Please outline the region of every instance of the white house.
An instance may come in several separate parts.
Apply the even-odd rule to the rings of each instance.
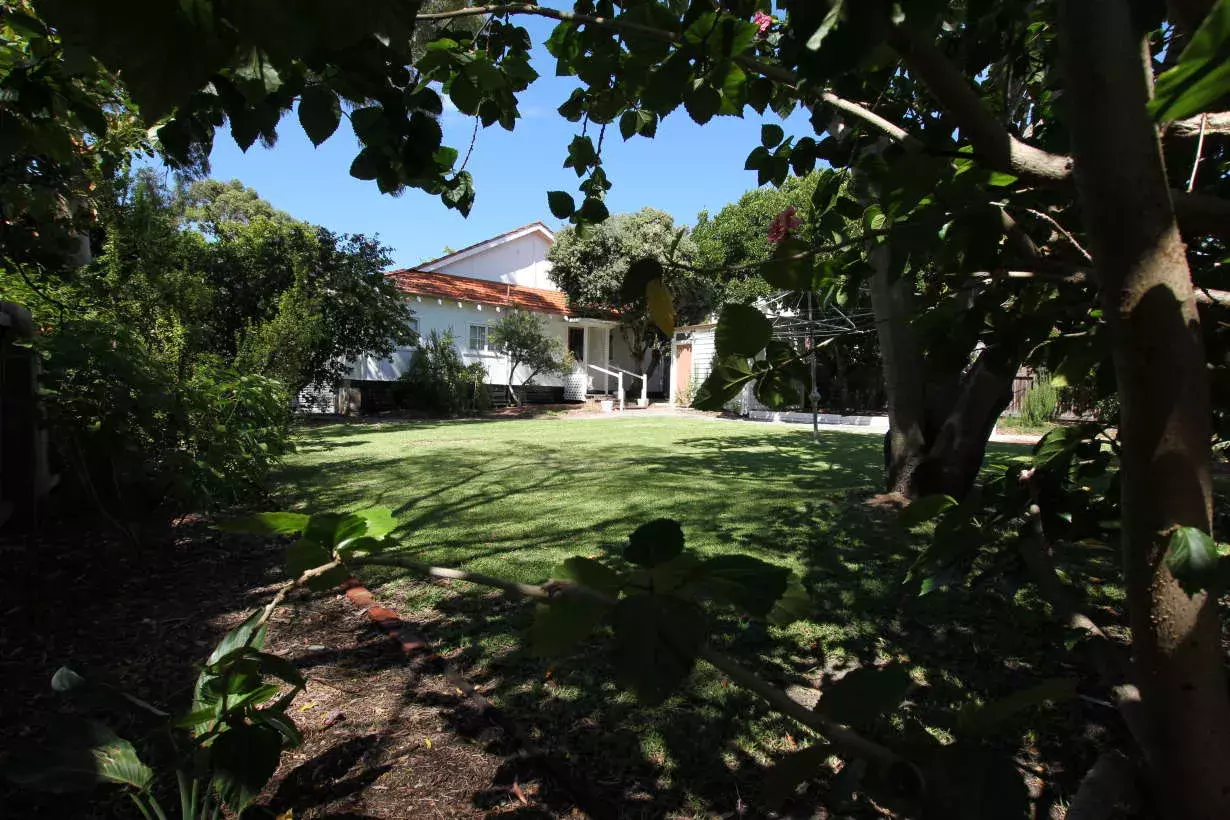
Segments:
[[[553,389],[539,392],[557,400],[583,400],[587,393],[616,393],[621,371],[629,402],[641,396],[641,381],[632,375],[640,372],[614,320],[573,315],[565,296],[548,277],[551,265],[546,256],[555,236],[543,223],[537,221],[410,269],[388,272],[408,298],[415,314],[414,326],[420,335],[451,332],[465,362],[481,362],[487,370],[489,384],[503,386],[507,381],[508,359],[489,344],[490,326],[509,310],[526,310],[545,318],[549,332],[556,334],[579,364],[570,377],[536,377],[536,384]],[[415,349],[403,347],[386,360],[366,356],[354,363],[350,374],[351,386],[360,390],[367,410],[387,404],[392,383],[406,371]],[[666,366],[660,366],[647,384],[646,393],[666,394]],[[521,374],[514,374],[514,384],[519,384]]]

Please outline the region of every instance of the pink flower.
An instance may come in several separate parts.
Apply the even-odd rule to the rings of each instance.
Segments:
[[[797,216],[797,209],[793,206],[788,206],[772,220],[768,230],[767,237],[770,242],[777,243],[786,238],[792,230],[798,229],[802,224],[802,219]]]
[[[757,27],[759,36],[765,36],[767,32],[774,22],[774,19],[769,15],[761,11],[757,11],[753,16],[752,21]]]

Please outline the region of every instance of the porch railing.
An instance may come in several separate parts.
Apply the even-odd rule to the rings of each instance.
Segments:
[[[586,368],[617,379],[617,399],[619,403],[619,409],[622,411],[626,409],[624,382],[625,375],[641,379],[642,383],[641,397],[638,403],[641,406],[647,406],[647,381],[644,376],[627,371],[620,368],[608,369],[587,363],[582,363]]]

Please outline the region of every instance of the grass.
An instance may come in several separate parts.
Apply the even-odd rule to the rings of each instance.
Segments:
[[[727,617],[717,622],[713,639],[783,686],[816,687],[854,665],[893,659],[908,663],[920,688],[900,714],[866,729],[874,735],[922,745],[950,738],[959,706],[1006,695],[1063,670],[1063,636],[1028,590],[992,583],[916,597],[901,584],[923,542],[903,531],[893,516],[865,504],[881,482],[882,438],[872,435],[827,431],[818,445],[805,430],[695,419],[647,418],[342,424],[307,429],[282,475],[288,502],[313,511],[389,506],[404,523],[397,533],[409,552],[431,561],[537,583],[567,556],[618,553],[634,526],[659,516],[678,518],[692,549],[701,554],[744,552],[794,569],[804,580],[815,607],[811,617],[780,630]],[[509,714],[532,725],[541,742],[585,770],[597,789],[614,795],[624,816],[712,816],[759,799],[764,764],[812,742],[808,734],[706,668],[699,668],[685,691],[653,710],[639,707],[611,682],[601,639],[579,656],[552,664],[531,656],[521,642],[533,610],[477,589],[399,579],[380,575],[378,595],[417,617],[429,638]],[[1071,738],[1072,712],[1056,708],[1045,730],[1013,740],[1038,760],[1084,758],[1092,741]],[[992,446],[991,460],[1024,453],[1024,448]]]
[[[997,420],[996,429],[1002,433],[1012,433],[1030,435],[1043,435],[1059,425],[1054,422],[1045,422],[1041,424],[1033,423],[1023,417],[1004,415]]]

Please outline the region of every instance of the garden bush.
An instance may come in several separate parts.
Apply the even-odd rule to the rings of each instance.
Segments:
[[[1050,422],[1057,412],[1059,399],[1059,390],[1053,384],[1049,376],[1045,375],[1040,375],[1035,383],[1026,394],[1022,402],[1021,419],[1031,426],[1042,426]]]
[[[394,387],[394,401],[400,408],[424,411],[446,415],[473,415],[483,413],[492,406],[485,367],[480,363],[466,364],[457,350],[452,334],[447,332],[442,335],[433,330],[428,338],[415,350],[409,367]]]
[[[104,322],[76,319],[37,339],[42,361],[41,385],[50,441],[70,491],[88,500],[98,511],[122,527],[160,508],[167,511],[232,502],[260,488],[277,459],[289,449],[289,403],[285,388],[276,380],[254,375],[241,375],[207,358],[181,377],[171,365],[155,356],[134,333]]]

